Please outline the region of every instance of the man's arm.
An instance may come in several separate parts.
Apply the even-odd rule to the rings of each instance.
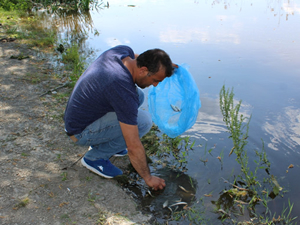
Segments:
[[[135,125],[130,125],[120,122],[121,129],[127,146],[128,154],[130,160],[133,166],[142,178],[143,178],[147,185],[151,187],[155,190],[162,189],[165,187],[165,181],[158,177],[150,175],[150,171],[147,163],[146,158],[145,150],[140,140],[138,131],[138,127]]]

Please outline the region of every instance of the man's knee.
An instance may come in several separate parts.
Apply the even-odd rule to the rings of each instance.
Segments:
[[[143,110],[139,110],[138,121],[138,125],[139,133],[141,137],[148,133],[152,126],[152,121],[151,114],[148,112]]]
[[[143,91],[139,88],[137,88],[137,90],[139,98],[139,107],[143,104],[144,100],[144,95]]]
[[[146,125],[148,129],[147,128],[147,132],[150,130],[153,124],[151,115],[148,111],[147,114],[148,114],[147,117],[147,123],[146,121],[147,125]]]

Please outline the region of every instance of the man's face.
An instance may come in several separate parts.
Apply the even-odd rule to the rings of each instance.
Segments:
[[[145,71],[148,72],[143,76],[136,82],[139,87],[141,88],[145,88],[151,86],[149,85],[157,86],[159,82],[163,81],[164,80],[166,76],[165,75],[165,69],[160,69],[157,73],[153,74],[152,75],[149,71]]]

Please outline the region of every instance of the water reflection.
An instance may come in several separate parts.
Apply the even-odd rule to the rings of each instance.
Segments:
[[[285,107],[282,113],[278,113],[270,122],[268,120],[261,128],[266,132],[267,132],[270,137],[270,142],[268,145],[268,147],[274,150],[279,150],[287,152],[292,151],[299,154],[300,136],[300,109],[293,107]],[[287,146],[283,149],[279,149],[283,146]]]
[[[91,16],[89,12],[80,13],[76,12],[72,12],[64,10],[61,10],[52,16],[53,21],[56,25],[59,30],[60,33],[64,33],[67,37],[73,37],[73,36],[77,37],[86,35],[87,33],[92,31],[93,29],[93,21]]]
[[[279,18],[283,16],[285,16],[285,18],[286,22],[289,18],[289,16],[293,16],[296,13],[300,14],[300,4],[298,7],[298,4],[293,1],[291,2],[289,1],[282,4],[282,7],[277,7],[277,9],[272,7],[270,7],[271,12],[275,13],[274,14],[274,17],[279,16]],[[280,23],[280,20],[279,21]]]
[[[185,133],[187,135],[194,138],[202,138],[207,140],[204,135],[211,134],[221,134],[227,131],[227,128],[224,122],[223,123],[223,118],[220,109],[219,103],[219,99],[217,98],[202,97],[201,99],[202,105],[198,115],[197,120],[194,126]],[[251,112],[253,108],[251,105],[242,102],[241,108],[240,110],[240,114],[243,114],[244,117],[248,117],[248,119],[251,115]],[[236,98],[235,101],[234,99],[235,104],[239,102]]]
[[[41,19],[41,21],[44,25],[44,27],[51,27],[56,30],[62,39],[73,40],[80,40],[79,43],[84,44],[84,42],[88,37],[88,33],[94,32],[97,33],[97,31],[94,27],[93,20],[89,11],[81,12],[71,10],[61,9],[57,9],[54,13],[50,14],[46,11],[38,11],[38,14]]]

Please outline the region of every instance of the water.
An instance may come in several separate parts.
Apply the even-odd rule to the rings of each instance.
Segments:
[[[251,0],[247,1],[230,0],[226,1],[170,0],[159,1],[153,0],[111,0],[108,6],[87,16],[79,16],[78,22],[74,17],[63,27],[61,22],[62,37],[72,36],[70,30],[78,29],[88,37],[82,41],[86,49],[92,48],[95,53],[89,60],[93,60],[98,54],[118,44],[130,45],[137,54],[152,48],[163,48],[170,56],[173,62],[178,64],[187,63],[199,89],[202,104],[197,121],[193,128],[186,132],[196,144],[188,159],[188,170],[185,174],[196,181],[194,205],[200,201],[206,206],[206,215],[216,224],[219,216],[213,212],[214,204],[220,197],[220,193],[226,185],[221,177],[229,180],[233,169],[238,172],[239,168],[235,163],[234,156],[227,157],[232,146],[219,110],[219,92],[223,84],[228,88],[234,87],[235,99],[244,101],[241,110],[244,115],[252,115],[247,149],[262,149],[262,139],[271,164],[271,170],[286,191],[283,198],[276,198],[268,204],[271,210],[280,214],[284,203],[289,199],[294,203],[293,216],[300,216],[300,196],[298,190],[299,183],[300,135],[300,97],[299,93],[300,79],[300,1],[284,0]],[[159,206],[170,193],[167,189],[165,193],[159,193],[156,200],[147,201],[141,200],[140,203],[161,218],[169,214],[168,210],[162,215]],[[171,175],[167,180],[171,186],[178,181]],[[223,150],[225,159],[222,164],[217,158]],[[136,195],[141,199],[147,198],[145,189],[142,195]],[[254,154],[249,152],[249,162],[254,158]],[[294,164],[294,168],[287,170],[290,164]],[[213,147],[212,154],[206,152]],[[172,194],[176,193],[177,189],[171,190]],[[204,194],[212,194],[206,198]],[[88,25],[83,25],[85,19]],[[180,180],[184,185],[186,181]],[[201,162],[207,159],[206,163]]]

